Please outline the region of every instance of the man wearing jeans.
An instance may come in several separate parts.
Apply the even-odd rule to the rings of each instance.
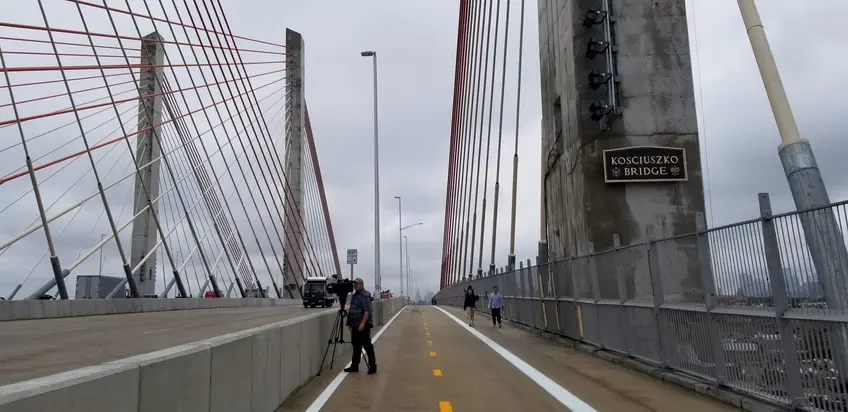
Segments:
[[[496,285],[489,297],[493,326],[502,327],[501,318],[501,310],[503,306],[503,296],[499,292]]]

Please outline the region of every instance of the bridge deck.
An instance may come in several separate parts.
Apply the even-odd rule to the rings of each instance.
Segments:
[[[319,310],[293,306],[228,308],[125,314],[4,322],[0,324],[0,386],[45,376],[78,368],[116,360],[281,321]]]
[[[366,375],[364,371],[346,376],[337,387],[332,381],[339,382],[338,373],[346,362],[336,362],[335,370],[316,379],[280,408],[278,412],[301,411],[470,411],[592,411],[730,411],[732,407],[585,354],[568,349],[560,344],[507,325],[496,330],[488,317],[478,314],[473,330],[467,326],[464,313],[456,309],[414,306],[401,312],[376,343],[379,371],[377,375]],[[315,400],[321,398],[322,394],[329,397],[319,410]]]

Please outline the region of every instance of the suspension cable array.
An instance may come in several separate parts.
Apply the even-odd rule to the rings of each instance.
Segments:
[[[512,7],[511,0],[465,0],[460,3],[448,174],[440,286],[445,286],[474,275],[484,276],[483,256],[487,230],[491,231],[490,259],[485,273],[494,273],[495,261],[500,184],[501,149],[504,131],[504,110],[508,70],[507,62],[517,58],[519,62],[517,74],[518,92],[520,96],[521,60],[523,41],[524,0],[520,2],[519,52],[510,55],[509,41]],[[514,241],[518,154],[519,98],[516,105],[515,140],[513,162],[513,193],[510,235],[510,264],[514,264]],[[494,192],[491,215],[492,219],[491,229],[487,228],[490,161],[494,137]],[[493,130],[497,120],[497,132]],[[497,93],[499,102],[494,102]]]
[[[0,274],[0,285],[13,285],[6,298],[42,299],[56,287],[58,298],[70,298],[66,281],[75,276],[96,274],[121,279],[100,297],[232,297],[296,297],[303,278],[340,272],[311,124],[306,114],[305,128],[294,127],[292,119],[307,107],[296,63],[303,53],[290,56],[292,46],[234,35],[220,0],[157,0],[98,3],[80,0],[40,0],[22,5],[31,21],[0,21],[0,73],[0,258],[7,262]],[[292,170],[297,170],[297,182],[291,182]]]

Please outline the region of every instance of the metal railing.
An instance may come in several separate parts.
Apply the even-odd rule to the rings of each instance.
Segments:
[[[763,399],[808,410],[848,411],[848,388],[845,377],[848,372],[848,256],[845,252],[844,234],[848,225],[848,201],[813,210],[771,216],[768,195],[760,194],[761,218],[707,230],[701,214],[696,233],[635,244],[452,284],[436,295],[439,304],[462,306],[463,292],[470,284],[481,297],[483,311],[489,312],[487,296],[495,285],[505,297],[504,318],[694,376]]]

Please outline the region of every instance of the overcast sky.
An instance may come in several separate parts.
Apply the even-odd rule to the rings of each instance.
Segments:
[[[342,265],[346,248],[359,248],[359,262],[354,271],[373,288],[374,264],[372,92],[371,61],[358,55],[362,50],[376,50],[379,56],[381,257],[384,289],[398,290],[398,217],[396,196],[403,196],[403,224],[424,223],[407,231],[412,272],[423,293],[438,287],[452,97],[458,8],[456,1],[377,1],[315,0],[311,1],[223,0],[233,31],[240,35],[284,43],[286,27],[301,32],[306,42],[306,93]],[[712,226],[758,216],[756,192],[770,192],[776,211],[789,211],[793,206],[777,154],[779,138],[735,0],[687,0],[703,158],[707,166],[708,214]],[[848,198],[848,184],[838,168],[848,150],[848,118],[842,114],[848,82],[848,27],[840,20],[848,14],[848,3],[842,0],[816,0],[815,7],[795,1],[760,0],[760,12],[802,135],[811,141],[833,201]],[[539,225],[540,113],[537,15],[535,1],[527,0],[521,115],[519,123],[520,157],[516,254],[521,261],[535,256]],[[507,83],[506,110],[501,176],[502,187],[496,264],[505,265],[508,244],[510,179],[516,84],[514,78]],[[4,295],[19,280],[17,275],[0,277],[0,295]],[[511,43],[510,77],[517,68],[515,43]],[[512,39],[517,31],[518,1],[514,1]],[[485,256],[492,239],[488,228]]]

